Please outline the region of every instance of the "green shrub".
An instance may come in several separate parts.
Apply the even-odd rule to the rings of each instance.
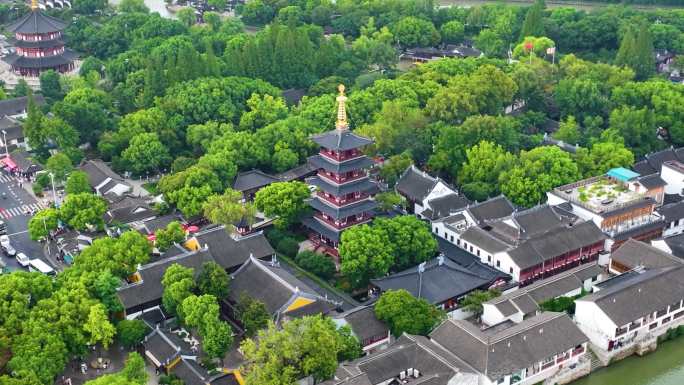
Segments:
[[[280,240],[276,245],[276,250],[280,253],[291,258],[294,258],[298,252],[299,246],[298,242],[294,238],[290,237],[285,237]]]
[[[34,183],[32,186],[33,193],[37,196],[40,197],[44,196],[43,195],[43,187],[38,184],[39,183]]]
[[[311,251],[303,251],[296,255],[295,262],[301,267],[326,280],[330,279],[334,276],[336,269],[334,262],[328,257],[324,255],[315,253]]]

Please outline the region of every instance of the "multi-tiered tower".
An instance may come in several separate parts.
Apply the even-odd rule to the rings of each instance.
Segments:
[[[75,52],[65,48],[65,44],[62,38],[62,31],[67,25],[62,21],[44,14],[39,9],[37,1],[32,0],[31,12],[6,28],[14,34],[16,51],[4,59],[17,75],[33,77],[39,76],[41,72],[51,69],[61,73],[72,71],[74,67]]]
[[[312,137],[312,140],[322,147],[319,154],[309,158],[309,162],[318,169],[318,175],[312,178],[310,183],[318,187],[316,194],[309,202],[311,207],[316,211],[313,217],[305,219],[304,223],[311,231],[310,238],[316,246],[322,247],[328,253],[337,256],[337,249],[341,232],[354,225],[370,221],[376,204],[372,197],[376,190],[376,184],[369,179],[367,169],[374,163],[359,150],[374,141],[357,135],[349,130],[345,105],[347,98],[344,93],[344,85],[339,85],[338,107],[336,129],[326,133]]]

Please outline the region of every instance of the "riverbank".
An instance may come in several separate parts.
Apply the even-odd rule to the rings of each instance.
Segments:
[[[440,7],[460,6],[458,7],[472,7],[485,4],[514,4],[524,6],[533,4],[535,0],[439,0]],[[588,11],[592,10],[620,4],[586,1],[564,0],[547,0],[546,4],[548,8],[570,7]],[[671,5],[630,4],[627,5],[635,9],[645,10],[666,9],[684,9],[684,5],[679,6]]]
[[[680,337],[674,340],[661,343],[656,351],[642,357],[632,356],[595,372],[584,378],[572,383],[571,385],[680,385],[684,383],[684,338]]]

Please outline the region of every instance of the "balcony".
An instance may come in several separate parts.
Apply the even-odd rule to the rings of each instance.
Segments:
[[[319,153],[326,158],[335,162],[340,162],[356,158],[363,156],[362,152],[356,149],[341,152],[323,149]]]
[[[372,219],[372,216],[368,214],[365,214],[359,218],[358,216],[353,216],[337,222],[333,219],[329,217],[326,218],[323,214],[317,213],[313,216],[318,219],[333,228],[337,230],[341,230],[349,227],[355,225],[359,224],[364,223]]]
[[[320,172],[319,170],[318,176],[325,179],[332,183],[337,184],[343,184],[358,180],[359,180],[368,176],[365,172],[354,172],[341,175],[330,173]]]
[[[355,197],[354,194],[348,194],[344,197],[336,197],[330,194],[327,194],[323,192],[319,191],[317,195],[320,199],[324,200],[338,207],[340,207],[351,204],[355,203],[364,199],[366,199],[371,195],[363,193]]]

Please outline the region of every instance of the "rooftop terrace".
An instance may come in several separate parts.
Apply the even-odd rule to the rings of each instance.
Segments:
[[[637,193],[628,189],[626,185],[606,176],[598,176],[559,187],[553,190],[555,194],[567,200],[582,206],[591,211],[597,213],[606,213],[618,209],[630,206],[644,201],[648,198],[643,194]]]

